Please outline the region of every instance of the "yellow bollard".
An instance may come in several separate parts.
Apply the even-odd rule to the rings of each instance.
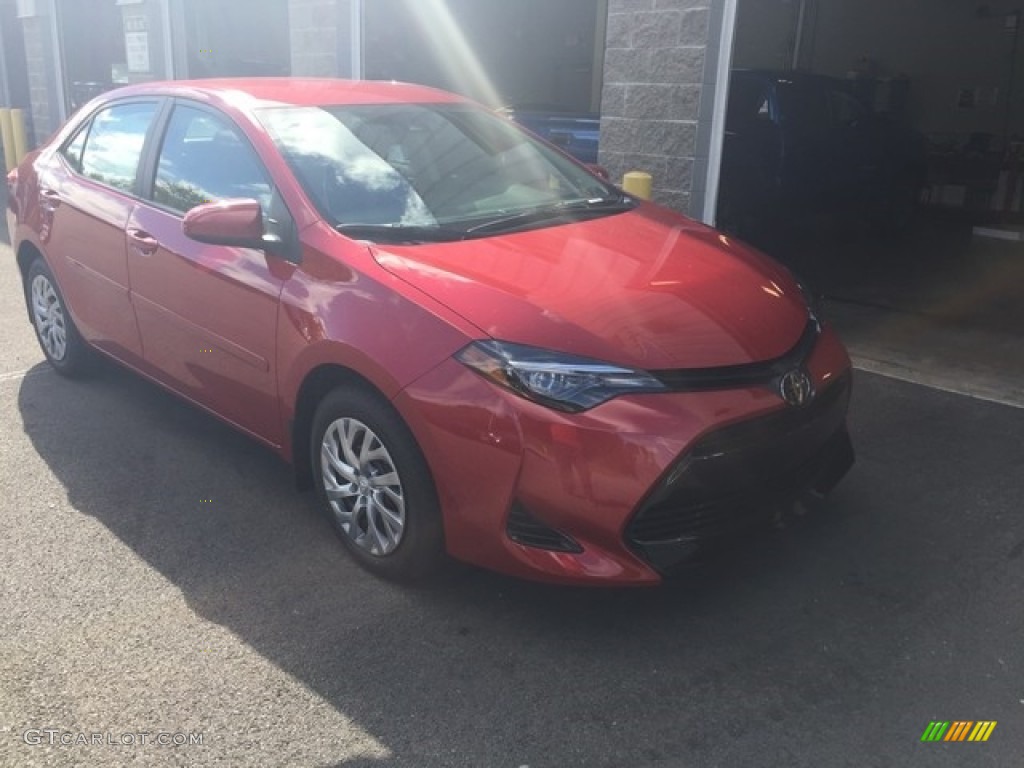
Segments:
[[[11,109],[11,117],[13,125],[13,133],[16,162],[20,164],[24,158],[28,151],[26,128],[23,109]]]
[[[625,174],[623,178],[622,187],[627,193],[645,200],[650,200],[652,195],[653,178],[649,173],[638,171],[633,171]]]
[[[8,108],[0,108],[0,139],[2,139],[2,148],[7,172],[13,170],[17,164],[14,140],[13,127],[11,116],[11,110]]]

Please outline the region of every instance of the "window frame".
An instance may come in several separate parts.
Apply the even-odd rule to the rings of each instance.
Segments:
[[[159,162],[175,108],[181,106],[207,113],[229,125],[238,135],[240,139],[252,152],[255,159],[265,176],[271,191],[270,211],[263,215],[265,228],[274,222],[280,231],[280,247],[268,247],[263,251],[295,264],[301,263],[301,249],[299,245],[296,220],[273,174],[249,136],[232,116],[215,106],[193,99],[173,96],[166,98],[164,106],[154,123],[155,127],[143,155],[139,200],[149,206],[182,221],[187,213],[161,203],[155,199],[155,186],[159,168]],[[284,215],[278,220],[270,216],[279,210]]]
[[[153,140],[156,128],[161,122],[166,106],[166,98],[158,95],[152,96],[139,96],[109,101],[99,105],[81,121],[80,125],[60,144],[56,153],[67,171],[79,179],[136,200],[143,200],[142,184],[147,168],[149,148]],[[155,109],[149,125],[143,138],[143,144],[135,170],[135,175],[130,189],[119,188],[87,175],[79,168],[74,167],[66,153],[68,147],[84,134],[82,150],[78,158],[80,167],[97,116],[105,111],[133,104],[153,104]]]
[[[71,171],[77,175],[84,176],[81,169],[81,163],[85,145],[92,127],[92,118],[90,117],[72,133],[70,137],[58,148],[58,154]],[[79,151],[77,159],[77,167],[74,163],[72,158],[68,156],[67,151],[80,137],[82,138],[82,145]]]
[[[252,152],[253,156],[262,172],[271,191],[271,197],[280,196],[280,192],[272,174],[249,137],[232,117],[223,111],[204,103],[190,99],[172,98],[160,120],[159,133],[154,136],[153,146],[146,160],[146,173],[142,176],[141,195],[147,204],[183,220],[186,213],[158,201],[155,196],[160,158],[167,140],[170,126],[175,110],[179,106],[208,114],[229,126]],[[289,210],[289,217],[293,218]]]

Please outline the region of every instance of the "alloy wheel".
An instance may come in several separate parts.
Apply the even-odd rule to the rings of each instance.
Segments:
[[[48,356],[58,362],[63,361],[67,352],[67,326],[64,310],[60,298],[51,282],[46,275],[39,274],[32,279],[31,300],[33,319],[40,340]]]
[[[354,418],[340,418],[330,424],[324,435],[321,447],[321,469],[324,490],[329,504],[340,528],[356,546],[374,556],[383,557],[393,553],[401,542],[406,527],[405,500],[401,479],[392,457],[378,435],[364,423]]]

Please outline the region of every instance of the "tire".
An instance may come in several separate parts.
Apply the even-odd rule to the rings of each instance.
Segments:
[[[361,387],[346,386],[335,389],[323,398],[314,415],[310,446],[311,467],[319,500],[346,549],[361,566],[378,576],[395,581],[409,582],[438,576],[446,562],[442,517],[430,470],[412,434],[395,410],[381,397]]]
[[[30,265],[26,275],[24,289],[37,339],[48,362],[61,375],[72,378],[84,375],[93,368],[94,354],[79,333],[67,309],[65,301],[49,268],[42,257],[37,256]]]

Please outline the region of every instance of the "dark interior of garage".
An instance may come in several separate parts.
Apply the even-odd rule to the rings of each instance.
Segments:
[[[985,332],[985,343],[960,342],[974,366],[1024,367],[1018,341],[1024,333],[1024,53],[1022,5],[1016,0],[857,0],[740,0],[735,42],[730,110],[725,140],[719,223],[785,262],[827,297],[848,336],[861,335],[876,346],[900,336],[904,355],[920,355],[924,337],[937,340],[928,354],[953,357],[957,341]],[[769,95],[751,92],[754,74],[771,81]]]

